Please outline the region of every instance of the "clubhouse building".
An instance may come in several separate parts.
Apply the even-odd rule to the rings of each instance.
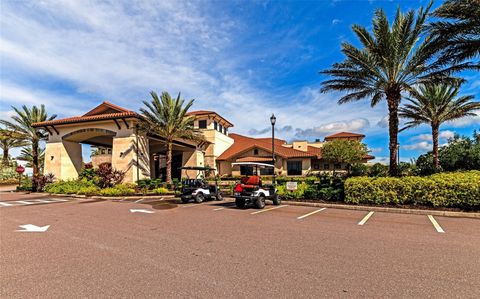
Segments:
[[[111,163],[113,167],[126,172],[124,182],[135,182],[140,179],[155,178],[164,178],[166,170],[165,156],[166,152],[164,137],[150,133],[144,134],[136,130],[140,117],[136,112],[120,107],[108,102],[104,102],[81,116],[72,117],[36,123],[32,126],[45,129],[49,134],[45,152],[45,173],[53,173],[57,179],[76,179],[84,164],[81,144],[88,144],[92,146],[92,165],[97,166],[101,163]],[[216,112],[202,110],[187,113],[195,118],[194,127],[200,129],[205,139],[199,143],[179,139],[174,141],[172,157],[172,178],[197,175],[194,170],[180,170],[180,166],[209,166],[216,169],[216,174],[223,176],[249,175],[253,170],[248,167],[231,166],[235,162],[255,162],[272,163],[272,138],[254,138],[228,132],[234,125]],[[281,139],[275,139],[275,174],[281,176],[301,176],[324,171],[345,170],[348,165],[331,163],[322,158],[322,147],[325,142],[337,139],[362,140],[365,136],[361,134],[342,132],[325,137],[323,142],[296,141],[289,143]],[[262,170],[262,175],[271,175],[273,170]],[[367,155],[362,162],[366,162],[375,157]]]

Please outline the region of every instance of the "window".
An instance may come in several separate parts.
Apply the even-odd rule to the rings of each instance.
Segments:
[[[227,127],[224,127],[224,134],[227,135],[228,135],[228,132]]]
[[[217,130],[218,126],[218,124],[215,120],[214,122],[214,129]]]
[[[287,174],[290,175],[301,175],[302,173],[302,162],[300,161],[287,161]]]
[[[329,170],[329,168],[330,168],[328,163],[326,163],[323,165],[324,169],[325,170]]]
[[[223,126],[221,125],[219,125],[219,130],[217,131],[222,132],[223,132]]]
[[[273,175],[273,168],[260,168],[260,175]]]
[[[240,168],[240,174],[243,176],[249,176],[253,175],[253,167],[244,165],[241,165]]]
[[[341,164],[340,163],[336,163],[334,166],[335,169],[341,169]]]
[[[200,129],[206,129],[207,127],[207,120],[199,120],[198,125]]]
[[[253,153],[254,155],[258,155],[259,151],[258,153],[258,149],[254,149]]]

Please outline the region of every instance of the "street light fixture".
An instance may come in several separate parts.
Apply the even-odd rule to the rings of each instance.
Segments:
[[[274,127],[276,122],[276,118],[274,114],[272,112],[272,116],[270,118],[271,123],[272,127],[272,155],[273,173],[272,182],[275,186],[275,180],[276,176],[275,171],[275,145],[274,138],[275,134]]]

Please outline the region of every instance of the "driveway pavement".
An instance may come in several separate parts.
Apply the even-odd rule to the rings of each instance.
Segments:
[[[232,202],[212,202],[180,205],[170,204],[153,205],[145,203],[77,200],[69,200],[64,202],[0,207],[0,298],[14,298],[141,297],[171,298],[182,297],[210,298],[215,297],[242,298],[385,297],[446,297],[480,298],[480,220],[453,218],[356,211],[294,206],[267,206],[265,210],[236,209]],[[28,224],[47,229],[43,232],[25,232]],[[9,198],[18,202],[24,198]]]

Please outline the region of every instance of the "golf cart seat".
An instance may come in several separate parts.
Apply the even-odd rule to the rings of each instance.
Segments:
[[[253,175],[253,176],[241,178],[241,186],[244,188],[254,188],[262,185],[261,179],[259,176]]]

